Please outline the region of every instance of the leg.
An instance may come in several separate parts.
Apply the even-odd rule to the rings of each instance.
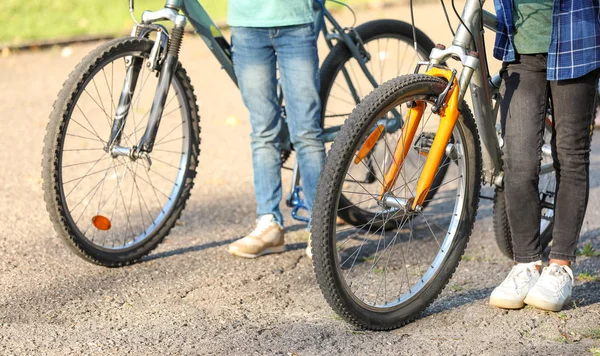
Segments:
[[[528,294],[524,302],[539,309],[559,311],[571,297],[574,276],[569,264],[575,260],[576,246],[587,204],[589,188],[589,172],[590,126],[595,106],[594,102],[598,73],[594,72],[577,79],[549,82],[554,111],[554,126],[552,142],[553,155],[557,181],[553,237],[554,240],[550,257],[550,263]]]
[[[594,102],[598,80],[598,72],[592,72],[585,76],[571,80],[557,81],[551,81],[550,88],[554,111],[554,131],[552,143],[554,163],[557,181],[557,191],[555,201],[555,211],[552,249],[550,254],[551,262],[567,265],[575,260],[577,242],[585,214],[589,192],[589,163],[590,141],[590,124],[594,114],[595,106]]]
[[[505,94],[502,103],[502,116],[504,123],[504,165],[505,177],[504,184],[507,212],[513,243],[514,258],[518,262],[523,263],[541,260],[542,252],[539,239],[541,212],[538,189],[538,184],[547,96],[546,65],[545,57],[537,55],[522,55],[517,62],[506,64],[507,70],[504,82],[505,88]]]
[[[319,82],[318,59],[315,33],[311,24],[279,28],[275,36],[275,42],[285,101],[291,141],[295,148],[299,162],[305,200],[308,208],[312,211],[315,191],[320,173],[324,165],[325,155],[324,145],[320,137],[321,131],[321,118],[319,92]]]
[[[490,304],[497,307],[510,309],[523,308],[529,291],[533,289],[539,279],[542,253],[539,239],[541,212],[538,189],[538,184],[547,96],[546,65],[545,57],[534,55],[521,55],[517,62],[505,64],[507,70],[504,80],[504,98],[501,104],[504,139],[504,167],[505,175],[504,184],[507,213],[513,241],[514,259],[518,262],[500,285],[494,289],[490,297]]]
[[[233,59],[235,72],[244,102],[249,111],[252,128],[251,138],[255,193],[258,217],[272,213],[279,224],[283,226],[283,217],[278,206],[282,197],[280,144],[278,136],[281,128],[280,109],[277,99],[276,86],[276,56],[272,43],[269,29],[237,27],[232,29]]]

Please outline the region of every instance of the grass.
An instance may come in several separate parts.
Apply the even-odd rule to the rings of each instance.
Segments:
[[[385,268],[375,267],[373,267],[373,272],[376,273],[380,274],[381,273],[385,272]]]
[[[37,40],[44,40],[62,38],[68,38],[84,35],[122,35],[130,33],[133,23],[128,10],[128,0],[55,0],[51,1],[45,0],[1,0],[0,21],[3,25],[3,29],[0,33],[0,44],[15,44]],[[227,11],[227,0],[200,0],[203,7],[216,22],[225,20]],[[165,0],[135,0],[135,16],[139,20],[144,10],[158,10],[164,6]],[[351,4],[372,2],[374,0],[344,0]]]
[[[462,260],[465,261],[478,261],[479,259],[479,257],[478,256],[474,256],[466,254],[462,256]]]
[[[591,257],[600,256],[600,252],[597,252],[590,242],[588,242],[581,250],[577,252],[578,255],[582,255],[584,256]]]
[[[578,280],[588,282],[593,282],[597,280],[597,277],[585,272],[581,273],[579,273],[576,278]]]
[[[559,312],[561,313],[557,313],[556,315],[559,319],[564,320],[568,320],[568,315],[564,312]]]
[[[133,23],[128,10],[128,0],[56,0],[52,1],[42,0],[30,0],[26,1],[14,0],[3,0],[3,11],[0,11],[0,21],[3,25],[3,31],[0,31],[0,43],[9,43],[14,44],[34,40],[65,38],[82,35],[122,35],[130,32]],[[202,4],[210,15],[217,19],[224,19],[226,15],[226,1],[220,0],[202,0]],[[136,0],[135,5],[135,14],[138,21],[144,10],[158,10],[164,6],[165,0]]]
[[[558,337],[554,339],[555,342],[564,344],[567,343],[568,343],[568,339],[561,335],[561,336]]]
[[[463,287],[456,285],[451,285],[450,288],[452,291],[457,292],[463,291],[464,289]]]
[[[595,340],[600,340],[600,327],[595,328],[591,329],[590,329],[582,333],[582,336],[588,338]]]

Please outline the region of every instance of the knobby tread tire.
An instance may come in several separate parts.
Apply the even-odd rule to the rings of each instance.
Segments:
[[[493,224],[494,234],[498,247],[503,255],[510,259],[514,259],[514,254],[512,242],[512,237],[506,209],[504,190],[501,188],[497,188],[494,195],[493,214]],[[540,235],[540,241],[543,252],[550,243],[552,239],[553,221]]]
[[[346,62],[353,58],[347,46],[342,41],[334,46],[325,59],[320,70],[320,98],[325,108],[334,82],[339,71]],[[412,26],[402,21],[385,19],[381,19],[367,22],[356,27],[355,30],[365,43],[376,37],[393,36],[405,38],[409,44],[413,42]],[[429,54],[435,45],[431,39],[419,29],[416,29],[417,45],[419,50]]]
[[[71,113],[82,90],[97,67],[117,55],[131,51],[149,53],[154,42],[148,39],[135,37],[113,39],[93,50],[80,62],[65,81],[51,112],[45,134],[42,163],[42,173],[44,197],[47,210],[56,232],[79,256],[90,262],[107,267],[119,267],[137,262],[160,244],[169,233],[184,209],[193,187],[200,150],[200,133],[198,108],[193,87],[185,69],[178,63],[173,80],[178,80],[182,86],[190,120],[190,152],[183,185],[175,204],[158,228],[143,241],[134,246],[134,248],[118,253],[109,253],[97,249],[69,224],[69,219],[62,202],[61,185],[59,170],[62,143],[65,133],[65,129]]]
[[[332,147],[318,184],[311,231],[312,235],[313,263],[318,283],[328,303],[337,314],[350,323],[360,328],[375,330],[389,330],[397,328],[417,318],[436,298],[451,278],[457,267],[464,252],[475,222],[478,204],[481,179],[480,173],[482,168],[479,138],[472,113],[464,101],[457,124],[463,135],[467,176],[465,180],[466,199],[455,238],[444,263],[440,268],[430,285],[420,292],[418,297],[412,300],[408,305],[386,312],[373,312],[365,309],[352,300],[338,274],[339,270],[336,261],[335,237],[333,233],[336,222],[337,191],[339,191],[347,163],[351,156],[348,152],[354,150],[356,141],[365,134],[370,122],[381,112],[394,105],[403,96],[428,93],[439,95],[447,84],[444,80],[430,76],[418,74],[401,76],[386,82],[365,98],[353,112],[342,128]]]

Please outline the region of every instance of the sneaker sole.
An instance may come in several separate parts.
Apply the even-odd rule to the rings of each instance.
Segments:
[[[553,303],[540,299],[533,297],[531,297],[527,296],[524,302],[528,305],[529,305],[538,309],[557,312],[561,310],[564,306],[566,304],[570,301],[570,298],[567,298],[564,303],[560,304]]]
[[[489,304],[496,307],[504,309],[520,309],[524,307],[526,303],[522,302],[509,300],[498,298],[490,297]]]
[[[284,252],[286,249],[285,245],[281,245],[283,246],[280,246],[268,248],[264,250],[257,254],[250,254],[246,253],[236,250],[229,249],[228,252],[233,255],[240,257],[249,258],[256,258],[264,255]]]

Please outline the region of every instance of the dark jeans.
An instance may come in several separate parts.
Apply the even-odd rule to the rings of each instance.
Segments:
[[[501,108],[504,131],[504,163],[505,177],[504,182],[507,212],[513,242],[514,260],[522,263],[540,260],[543,252],[540,243],[540,228],[541,210],[538,189],[538,185],[547,98],[551,99],[553,106],[553,118],[552,149],[557,182],[555,201],[553,240],[550,258],[575,261],[576,247],[587,205],[589,189],[590,126],[595,107],[594,100],[598,82],[598,70],[576,79],[557,81],[546,81],[547,56],[540,54],[519,56],[515,62],[504,63],[504,98]]]

